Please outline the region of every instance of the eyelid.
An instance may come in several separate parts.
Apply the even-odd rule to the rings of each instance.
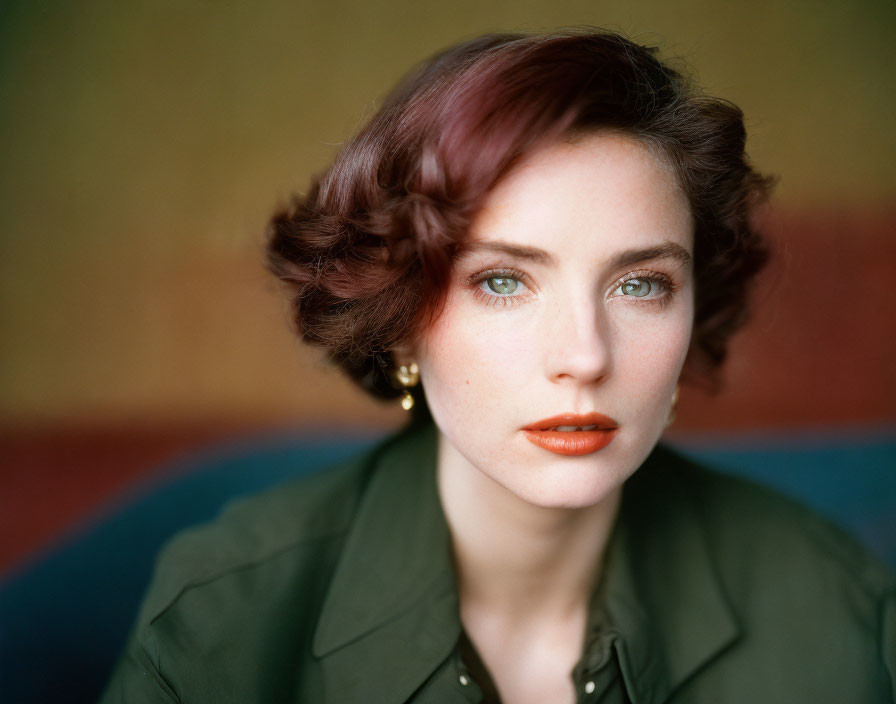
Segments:
[[[495,267],[483,270],[469,276],[466,281],[468,285],[478,284],[491,277],[504,276],[511,278],[517,279],[526,285],[528,289],[532,290],[531,280],[525,273],[511,267]]]

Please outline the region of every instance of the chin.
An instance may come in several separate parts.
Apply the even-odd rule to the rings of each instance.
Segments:
[[[509,482],[503,485],[508,490],[527,503],[544,508],[582,509],[597,505],[616,494],[630,473],[609,471],[591,462],[572,463],[568,460],[562,460],[563,464],[540,468],[530,482]]]
[[[517,494],[517,496],[533,506],[546,509],[556,509],[577,510],[586,509],[597,505],[614,496],[619,487],[605,491],[573,495],[566,493],[557,493],[546,495],[542,494],[533,496]]]

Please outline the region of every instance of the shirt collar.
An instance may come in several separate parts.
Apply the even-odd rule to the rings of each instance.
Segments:
[[[437,431],[432,423],[413,424],[372,456],[369,479],[327,594],[313,641],[313,653],[322,660],[327,689],[338,702],[367,702],[374,693],[382,703],[405,702],[454,650],[461,630],[450,540],[436,485]],[[619,656],[626,687],[635,704],[656,704],[735,639],[739,630],[716,575],[693,499],[679,481],[672,465],[688,463],[663,448],[657,448],[624,488],[620,517],[611,540],[605,574],[608,615],[620,635]]]
[[[699,516],[698,495],[687,483],[694,470],[692,463],[659,445],[625,486],[620,513],[609,547],[606,568],[606,594],[609,619],[622,636],[618,643],[620,661],[629,694],[637,704],[655,704],[666,700],[673,691],[700,668],[736,641],[740,629],[718,576],[705,531]]]
[[[461,631],[449,533],[436,486],[436,459],[437,433],[433,424],[414,424],[373,454],[369,479],[325,600],[312,645],[314,655],[322,659],[327,690],[338,702],[404,702],[453,651]]]

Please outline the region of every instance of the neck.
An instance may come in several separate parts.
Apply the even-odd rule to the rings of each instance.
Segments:
[[[586,608],[618,510],[621,490],[617,490],[597,504],[581,508],[542,507],[525,501],[473,466],[441,437],[439,445],[438,484],[443,507],[452,537],[462,610],[481,609],[502,613],[512,620],[522,616],[529,620],[554,619],[580,614]]]

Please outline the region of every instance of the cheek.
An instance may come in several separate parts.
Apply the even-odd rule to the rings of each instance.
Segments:
[[[471,417],[486,409],[503,408],[504,414],[518,402],[532,377],[530,356],[532,352],[531,333],[525,326],[508,322],[513,316],[494,315],[494,311],[478,309],[472,305],[450,300],[424,340],[420,356],[421,378],[430,408],[437,418]]]
[[[653,318],[638,316],[636,320],[628,321],[620,316],[614,336],[614,368],[618,379],[659,402],[674,385],[679,376],[690,345],[692,326],[692,306],[683,306],[670,315],[660,315]]]

